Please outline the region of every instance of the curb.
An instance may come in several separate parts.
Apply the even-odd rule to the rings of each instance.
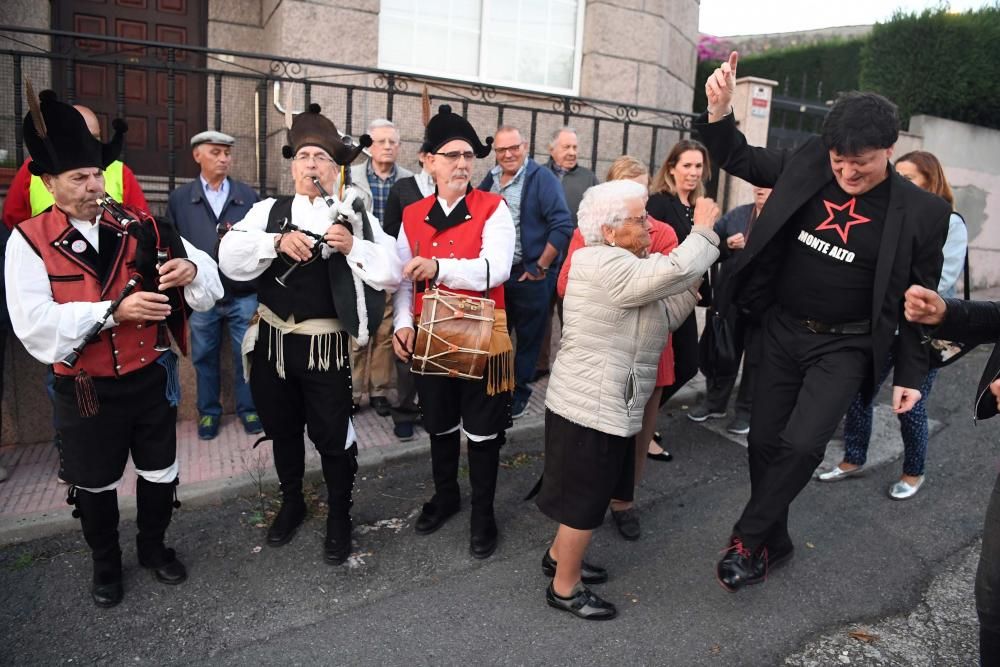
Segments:
[[[0,547],[16,544],[64,533],[79,530],[79,521],[72,517],[68,507],[62,511],[48,511],[11,518],[0,519]],[[252,495],[257,492],[258,482],[248,473],[180,486],[180,499],[189,509],[218,505],[231,500]],[[429,436],[425,433],[413,441],[397,443],[390,447],[375,447],[360,450],[358,455],[359,473],[371,471],[390,464],[415,462],[426,459],[430,448]],[[506,431],[509,446],[516,440],[522,447],[525,441],[541,437],[544,426],[544,414],[525,416]],[[664,407],[679,408],[696,400],[699,389],[699,383],[692,382],[673,397]],[[125,520],[135,520],[135,496],[123,496],[119,499],[121,518]],[[322,470],[318,460],[307,457],[305,479],[313,483],[322,481]],[[268,489],[276,488],[279,480],[272,465],[258,483]],[[530,449],[542,449],[542,445]]]

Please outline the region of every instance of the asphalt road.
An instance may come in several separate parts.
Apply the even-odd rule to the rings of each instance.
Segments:
[[[640,494],[643,535],[635,544],[623,541],[609,523],[596,533],[588,559],[611,569],[611,580],[598,591],[619,605],[620,618],[608,623],[587,623],[546,607],[540,560],[555,528],[532,504],[521,500],[541,471],[541,432],[523,435],[505,449],[496,507],[503,540],[495,556],[482,563],[468,556],[468,507],[437,533],[423,538],[412,531],[414,517],[429,493],[429,465],[424,456],[361,472],[355,504],[355,551],[349,566],[331,567],[322,562],[322,506],[286,548],[266,548],[258,501],[249,497],[210,507],[180,510],[168,536],[190,568],[190,580],[179,588],[159,585],[135,563],[134,526],[123,521],[126,598],[116,609],[99,610],[88,600],[90,562],[78,531],[0,549],[0,662],[7,664],[260,664],[441,665],[464,664],[813,665],[976,664],[976,630],[971,583],[986,502],[997,472],[999,423],[972,424],[970,402],[988,350],[982,348],[940,375],[931,400],[931,415],[943,424],[931,441],[925,488],[911,501],[891,502],[885,491],[899,472],[899,461],[881,464],[860,477],[831,485],[810,483],[790,512],[796,556],[762,584],[730,595],[715,582],[714,565],[749,492],[744,447],[684,418],[679,408],[663,414],[661,426],[676,460],[666,464],[651,462]],[[860,630],[869,643],[846,634]]]

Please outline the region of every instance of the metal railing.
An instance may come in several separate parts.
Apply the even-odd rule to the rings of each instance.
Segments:
[[[580,163],[600,173],[618,155],[628,153],[647,160],[654,171],[676,141],[689,135],[695,114],[603,100],[545,94],[511,88],[313,60],[70,32],[0,26],[0,148],[8,149],[8,163],[20,164],[25,157],[20,123],[27,109],[23,88],[24,77],[30,77],[37,90],[56,84],[61,98],[71,103],[90,103],[79,86],[81,68],[104,68],[108,91],[103,102],[118,117],[156,118],[161,169],[136,169],[151,201],[162,201],[180,179],[194,174],[188,151],[187,137],[209,127],[237,136],[234,177],[256,184],[262,196],[289,189],[288,166],[278,158],[285,136],[286,112],[298,112],[316,101],[344,134],[362,133],[369,121],[382,116],[396,122],[403,140],[400,163],[416,167],[416,149],[423,135],[422,94],[426,87],[434,111],[445,102],[467,117],[484,136],[502,124],[516,125],[529,142],[530,153],[546,161],[549,135],[563,125],[574,126],[579,136]],[[137,90],[130,81],[155,81],[156,104],[136,105]],[[124,158],[127,163],[132,148],[127,147]],[[480,173],[489,167],[484,159]]]
[[[768,139],[768,148],[794,148],[819,132],[825,118],[829,111],[829,106],[823,96],[823,81],[818,82],[811,97],[807,77],[803,73],[797,94],[793,94],[790,77],[786,76],[782,89],[773,96]]]

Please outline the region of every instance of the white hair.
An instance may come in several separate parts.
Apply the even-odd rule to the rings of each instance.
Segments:
[[[578,136],[577,130],[573,127],[569,126],[562,126],[555,131],[551,136],[548,146],[549,150],[553,149],[558,142],[560,135],[565,132],[575,134],[573,135]]]
[[[597,245],[604,242],[602,225],[612,229],[619,229],[628,215],[627,203],[631,200],[644,200],[647,196],[646,188],[632,180],[616,180],[593,186],[586,190],[578,210],[578,225],[586,245]]]
[[[377,118],[370,122],[367,128],[367,133],[370,134],[376,129],[381,128],[388,128],[393,129],[398,140],[400,137],[400,133],[396,125],[390,120],[383,118]]]

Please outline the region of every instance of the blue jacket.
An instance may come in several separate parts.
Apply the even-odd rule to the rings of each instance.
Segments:
[[[252,207],[259,199],[258,195],[248,184],[229,178],[229,195],[218,219],[205,197],[200,177],[193,180],[173,190],[168,198],[168,213],[171,220],[183,238],[199,249],[207,253],[218,263],[219,228],[220,222],[230,227],[243,219]],[[253,282],[243,282],[231,280],[220,272],[220,276],[225,289],[226,297],[253,294],[256,290]]]
[[[537,275],[537,261],[549,243],[559,250],[560,256],[564,255],[575,226],[566,202],[562,186],[557,176],[550,170],[542,167],[532,159],[527,157],[521,196],[520,233],[523,263],[526,271]],[[493,184],[493,176],[489,172],[479,186],[480,190],[489,191]]]

